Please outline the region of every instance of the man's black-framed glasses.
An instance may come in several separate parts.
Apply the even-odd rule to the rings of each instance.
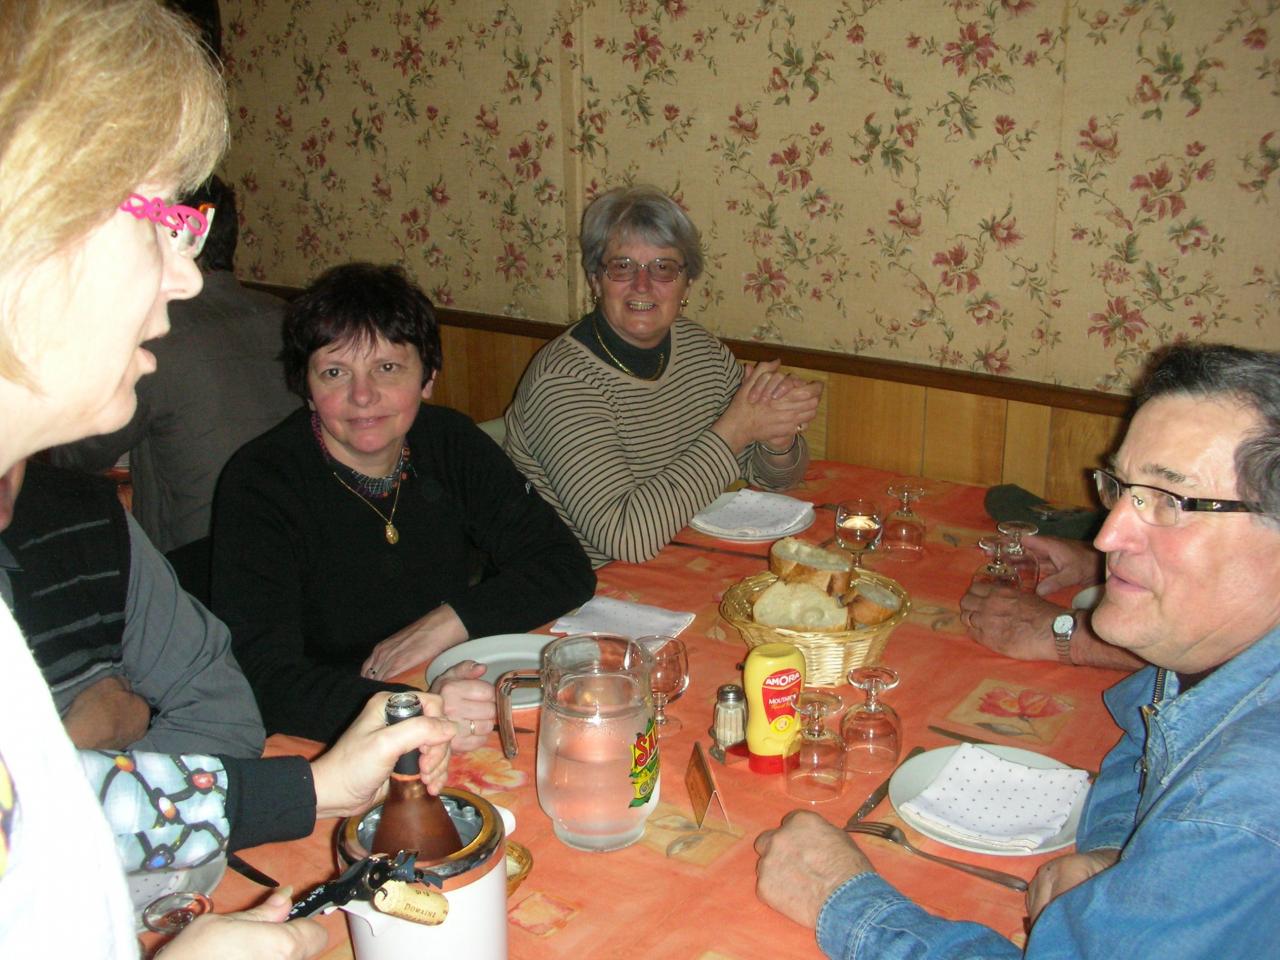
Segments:
[[[1233,500],[1185,497],[1160,488],[1144,484],[1126,483],[1107,470],[1099,468],[1091,470],[1102,505],[1110,511],[1119,500],[1122,493],[1127,493],[1138,516],[1147,524],[1164,527],[1175,526],[1184,512],[1205,512],[1216,513],[1253,512],[1253,508],[1244,502]]]

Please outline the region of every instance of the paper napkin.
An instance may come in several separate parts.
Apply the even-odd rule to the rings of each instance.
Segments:
[[[597,632],[625,636],[632,639],[650,635],[675,637],[679,635],[694,620],[694,613],[675,612],[653,606],[597,596],[575,611],[560,618],[551,628],[552,632],[564,634]]]
[[[744,489],[731,494],[722,495],[703,511],[693,517],[691,523],[693,527],[709,534],[741,537],[782,535],[813,515],[813,504],[783,495]]]
[[[919,795],[903,804],[903,811],[936,829],[958,839],[1005,849],[1032,851],[1060,832],[1069,816],[1078,793],[1087,786],[1088,773],[1075,769],[1037,769],[996,755],[974,744],[961,744],[935,778]]]

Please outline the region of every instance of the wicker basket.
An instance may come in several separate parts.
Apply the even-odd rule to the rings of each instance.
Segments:
[[[514,894],[520,885],[530,872],[532,865],[532,856],[526,847],[508,839],[506,849],[506,863],[507,875],[506,880],[508,897]]]
[[[835,686],[845,683],[848,671],[855,667],[878,664],[892,630],[907,617],[911,605],[909,596],[897,581],[863,569],[858,576],[891,591],[900,601],[899,610],[883,623],[844,631],[824,632],[801,631],[756,624],[751,613],[756,597],[778,578],[769,571],[748,577],[727,589],[720,606],[721,616],[737,628],[749,649],[765,643],[780,642],[793,644],[802,651],[806,664],[806,683],[821,686]]]

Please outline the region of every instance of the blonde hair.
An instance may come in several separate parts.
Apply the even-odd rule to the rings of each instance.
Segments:
[[[218,70],[189,23],[152,0],[0,0],[0,204],[0,376],[21,381],[24,369],[12,350],[17,317],[11,316],[13,293],[33,267],[78,241],[112,215],[128,194],[145,182],[175,185],[180,192],[190,190],[207,178],[228,143],[225,92]]]

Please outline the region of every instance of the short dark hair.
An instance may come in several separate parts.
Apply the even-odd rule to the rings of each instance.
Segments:
[[[1280,526],[1280,353],[1216,344],[1176,344],[1154,353],[1146,376],[1136,396],[1136,409],[1158,397],[1174,394],[1234,399],[1255,412],[1261,421],[1260,428],[1240,442],[1235,452],[1235,467],[1239,496],[1273,526]]]
[[[283,363],[287,387],[305,400],[309,398],[306,375],[311,354],[333,343],[357,342],[372,345],[379,336],[394,344],[410,344],[417,349],[423,363],[423,385],[442,367],[442,353],[437,320],[430,300],[399,266],[355,262],[327,269],[286,306],[282,328],[283,347],[278,358]]]
[[[234,267],[234,258],[238,240],[238,219],[235,190],[214,174],[182,200],[185,205],[198,208],[202,204],[212,204],[216,211],[202,250],[197,262],[203,271],[232,271]]]

